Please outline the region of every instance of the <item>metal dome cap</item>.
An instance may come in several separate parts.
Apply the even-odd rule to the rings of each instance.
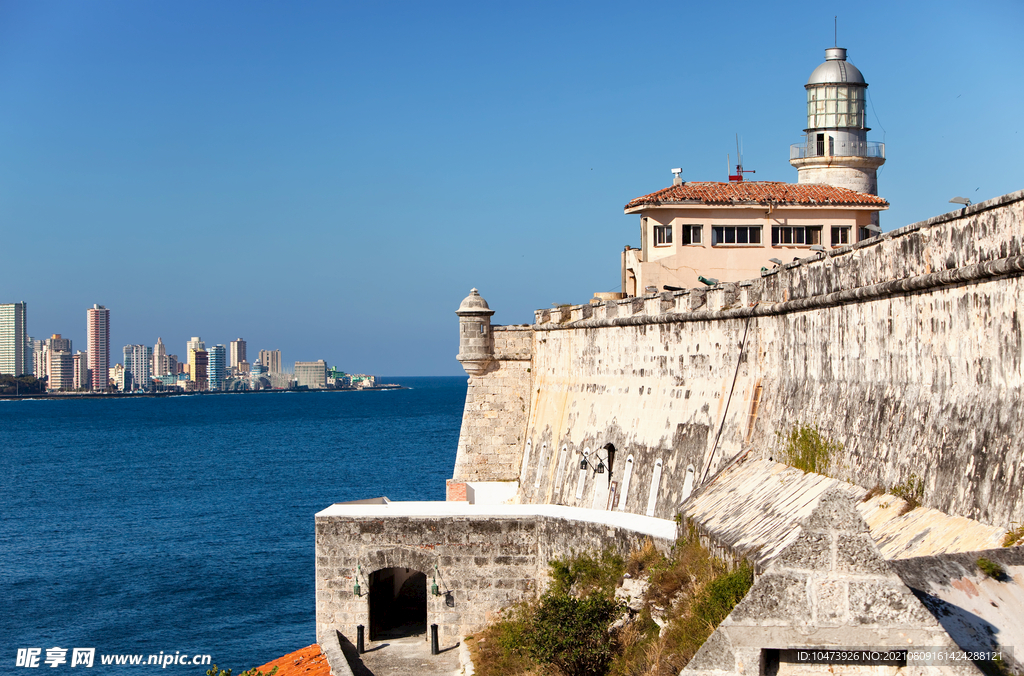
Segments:
[[[867,85],[861,72],[853,65],[846,61],[846,49],[835,47],[826,49],[826,61],[820,65],[813,71],[808,80],[807,85],[826,84],[846,84]]]
[[[482,314],[491,315],[495,313],[489,307],[487,303],[479,294],[477,289],[473,288],[468,296],[461,303],[456,313],[460,315],[467,314]]]

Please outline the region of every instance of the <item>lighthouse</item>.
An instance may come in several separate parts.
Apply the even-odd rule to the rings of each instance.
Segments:
[[[847,49],[835,47],[825,50],[825,61],[813,70],[805,86],[807,98],[807,124],[805,130],[805,142],[791,145],[790,162],[798,171],[798,184],[822,184],[846,188],[862,193],[877,195],[877,170],[885,161],[884,143],[867,141],[866,110],[866,90],[868,85],[860,71],[846,60]],[[873,227],[867,228],[877,233],[878,215],[876,211],[872,216]]]

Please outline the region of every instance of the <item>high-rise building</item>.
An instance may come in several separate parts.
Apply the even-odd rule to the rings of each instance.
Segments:
[[[89,386],[90,382],[88,363],[88,354],[80,351],[73,354],[73,389],[76,391]]]
[[[208,352],[208,374],[209,390],[216,391],[223,389],[226,375],[226,366],[225,361],[226,353],[225,346],[220,344],[212,346]]]
[[[186,355],[192,350],[201,350],[205,351],[206,349],[204,341],[202,341],[200,337],[192,337],[187,343]]]
[[[151,386],[151,367],[153,356],[151,347],[142,345],[128,345],[123,347],[124,367],[126,373],[125,382],[128,390],[149,390]]]
[[[152,364],[151,368],[153,377],[159,377],[167,374],[167,358],[165,346],[162,342],[162,340],[159,336],[157,342],[152,351]]]
[[[30,339],[30,345],[33,356],[33,374],[38,378],[46,378],[51,376],[51,365],[53,361],[53,355],[58,352],[72,353],[72,340],[62,338],[61,334],[53,334],[50,338],[43,340]],[[48,383],[47,388],[52,390],[63,389],[67,391],[68,387],[63,387]]]
[[[29,347],[32,353],[32,358],[31,362],[32,370],[32,375],[38,378],[42,378],[46,375],[47,365],[44,360],[44,356],[43,352],[45,341],[41,339],[36,339],[29,336]]]
[[[120,362],[109,369],[108,374],[108,380],[113,382],[117,390],[123,392],[127,391],[130,387],[131,376]]]
[[[110,328],[109,309],[95,303],[92,308],[87,310],[87,349],[89,356],[89,368],[91,372],[91,385],[93,390],[106,391],[109,382]]]
[[[209,388],[208,371],[209,359],[208,352],[204,349],[200,349],[190,348],[189,353],[188,362],[190,378],[194,384],[192,388],[196,391],[205,391]]]
[[[57,391],[70,391],[74,389],[75,374],[74,369],[74,355],[69,351],[47,349],[49,357],[49,378],[47,384],[47,389]]]
[[[247,357],[246,352],[246,340],[239,338],[230,342],[230,360],[229,367],[232,369],[237,369],[240,362],[246,361]]]
[[[46,339],[45,343],[48,349],[52,352],[61,351],[72,352],[72,343],[71,339],[66,339],[62,338],[61,334],[52,334],[51,338]]]
[[[265,368],[267,373],[281,373],[281,350],[261,350],[259,353],[259,361]]]
[[[327,369],[327,363],[323,360],[319,360],[314,362],[305,362],[299,361],[295,362],[294,373],[297,383],[299,387],[305,386],[311,389],[321,389],[326,387]]]
[[[27,331],[27,305],[24,301],[18,303],[0,304],[0,374],[19,376],[31,374],[33,370],[32,363],[32,350]]]

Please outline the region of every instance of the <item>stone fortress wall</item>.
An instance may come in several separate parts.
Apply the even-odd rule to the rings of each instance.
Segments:
[[[745,449],[760,457],[776,459],[794,425],[816,425],[824,436],[843,444],[830,473],[864,487],[896,485],[914,476],[924,479],[924,505],[1001,527],[1024,520],[1024,420],[1018,413],[1024,381],[1020,308],[1024,307],[1024,192],[1017,192],[837,250],[786,264],[750,282],[538,311],[534,327],[495,327],[495,364],[487,374],[471,377],[454,481],[519,481],[516,501],[614,509],[672,519],[686,496]],[[595,474],[596,459],[610,465],[611,472]],[[588,472],[578,469],[586,452],[591,461]],[[514,336],[497,346],[501,335]]]
[[[534,326],[490,327],[491,311],[475,291],[460,306],[461,360],[470,376],[458,453],[446,503],[391,503],[384,499],[331,506],[316,516],[317,637],[329,656],[374,615],[365,590],[374,571],[397,567],[438,575],[442,595],[427,597],[426,622],[439,624],[442,643],[450,647],[514,602],[533,597],[546,583],[548,561],[570,553],[613,546],[625,551],[649,536],[664,551],[678,534],[674,517],[680,513],[718,554],[751,558],[759,575],[752,592],[706,643],[690,672],[747,673],[743,664],[778,662],[778,673],[791,673],[784,650],[798,645],[885,645],[897,634],[934,645],[987,649],[1008,645],[1021,611],[1021,549],[1005,560],[1007,579],[989,580],[971,562],[999,544],[1007,528],[1024,520],[1024,421],[1018,413],[1024,382],[1020,308],[1024,307],[1024,195],[1021,191],[876,237],[852,246],[792,262],[745,282],[539,311]],[[841,446],[826,477],[788,467],[780,456],[787,434],[798,425],[814,426]],[[891,487],[914,477],[924,480],[923,508],[904,513],[899,497],[866,495],[877,483]],[[798,590],[807,590],[811,617],[793,621],[787,609],[805,603]],[[926,666],[906,673],[980,673],[974,666],[933,671]]]

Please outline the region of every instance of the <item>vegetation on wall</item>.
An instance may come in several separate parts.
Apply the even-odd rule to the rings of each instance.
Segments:
[[[539,600],[511,608],[501,620],[469,640],[477,673],[481,676],[605,676],[675,675],[685,666],[708,637],[748,591],[753,581],[752,569],[745,562],[731,570],[726,563],[710,555],[692,531],[678,541],[669,556],[662,555],[649,541],[626,559],[609,550],[596,555],[578,554],[551,562],[551,586]],[[614,593],[625,576],[649,582],[641,602],[629,610]]]
[[[1024,523],[1008,530],[1002,543],[1002,547],[1008,547],[1015,546],[1022,543],[1024,540]]]
[[[982,557],[977,559],[976,564],[981,571],[987,576],[993,579],[1000,580],[1005,576],[1005,571],[1001,565],[986,558]]]
[[[823,436],[817,426],[813,426],[798,424],[793,427],[786,440],[786,445],[783,451],[783,458],[786,463],[802,471],[828,475],[834,459],[844,449],[841,444]]]
[[[924,483],[923,479],[912,473],[905,481],[893,487],[892,494],[903,499],[905,503],[900,511],[900,515],[905,514],[921,505],[924,493]]]

